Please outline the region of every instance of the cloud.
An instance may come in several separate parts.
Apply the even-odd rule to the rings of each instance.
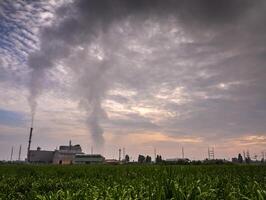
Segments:
[[[163,1],[155,0],[121,0],[83,1],[65,2],[54,10],[52,1],[39,3],[19,1],[15,3],[3,1],[0,12],[4,20],[0,22],[6,37],[0,40],[0,75],[1,87],[10,94],[14,91],[14,96],[21,89],[24,103],[26,86],[29,82],[29,72],[33,74],[31,91],[40,101],[39,117],[46,120],[50,112],[61,111],[55,118],[63,124],[78,118],[74,125],[82,127],[86,120],[89,128],[94,127],[101,136],[104,130],[118,135],[123,132],[126,136],[135,129],[139,132],[159,132],[174,138],[183,135],[187,137],[208,138],[210,143],[220,143],[220,138],[234,139],[253,132],[265,133],[266,110],[265,67],[265,2],[261,0],[254,1],[226,0],[202,0],[198,1],[188,0],[167,0]],[[2,108],[9,106],[19,110],[28,109],[24,106],[16,106],[15,98],[10,95],[13,103],[1,103]],[[63,98],[72,105],[65,107]],[[66,126],[56,128],[69,132]],[[80,101],[79,111],[73,112]],[[104,136],[96,139],[103,143]],[[21,100],[17,100],[19,105],[23,104]],[[47,127],[52,122],[48,120]],[[45,105],[50,105],[44,110]]]

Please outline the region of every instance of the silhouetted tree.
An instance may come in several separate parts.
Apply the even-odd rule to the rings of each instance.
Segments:
[[[245,160],[245,161],[247,164],[251,163],[251,158],[250,157],[246,157]]]
[[[147,163],[151,163],[151,157],[148,155],[147,154],[145,161]]]
[[[162,162],[162,158],[161,155],[157,155],[156,158],[156,163],[161,163]]]
[[[126,155],[125,157],[125,161],[127,164],[130,160],[129,155]]]
[[[139,155],[138,158],[138,162],[140,163],[144,163],[145,161],[145,156],[141,155]]]
[[[238,157],[238,163],[243,163],[243,158],[241,154],[239,152]]]

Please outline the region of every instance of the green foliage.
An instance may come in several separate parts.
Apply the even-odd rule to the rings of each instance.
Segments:
[[[143,165],[105,166],[106,165],[84,166],[59,166],[51,165],[47,166],[19,165],[0,165],[0,200],[9,199],[7,200],[30,199],[43,200],[72,199],[76,200],[89,199],[119,199],[123,200],[138,199],[156,200],[163,199],[178,199],[182,200],[201,199],[253,199],[262,200],[266,199],[266,166],[201,166],[187,166]]]

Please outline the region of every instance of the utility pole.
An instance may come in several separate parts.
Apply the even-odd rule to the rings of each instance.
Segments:
[[[182,159],[184,159],[184,148],[182,146]]]
[[[247,158],[250,159],[250,154],[248,149],[247,152]]]
[[[21,159],[21,150],[22,146],[21,144],[19,148],[19,152],[18,161],[22,160]]]
[[[156,148],[154,148],[154,163],[156,163],[156,159],[157,155]]]
[[[13,145],[11,149],[10,161],[12,161],[13,155]]]
[[[125,160],[125,148],[123,147],[122,161],[123,160]]]
[[[119,163],[121,160],[121,148],[119,148]]]
[[[91,148],[91,154],[93,154],[93,145]]]

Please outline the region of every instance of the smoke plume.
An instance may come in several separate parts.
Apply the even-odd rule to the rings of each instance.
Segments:
[[[248,8],[252,8],[253,4],[246,0],[201,0],[197,1],[191,0],[87,0],[76,0],[71,3],[65,4],[57,10],[54,23],[50,26],[43,29],[40,33],[40,49],[29,56],[28,64],[31,70],[30,90],[29,103],[33,119],[36,111],[38,98],[44,90],[44,81],[46,77],[46,72],[54,66],[56,62],[64,60],[73,72],[77,80],[77,89],[81,107],[87,114],[87,123],[94,141],[99,146],[104,145],[103,130],[100,124],[101,119],[105,118],[106,114],[102,107],[102,102],[106,94],[108,82],[106,76],[112,65],[112,53],[108,53],[97,41],[103,42],[98,36],[104,35],[113,24],[129,18],[140,20],[150,18],[157,19],[170,17],[174,17],[191,32],[193,32],[193,26],[202,27],[210,27],[213,29],[219,29],[219,26],[225,26],[230,22],[236,22],[247,12]]]

